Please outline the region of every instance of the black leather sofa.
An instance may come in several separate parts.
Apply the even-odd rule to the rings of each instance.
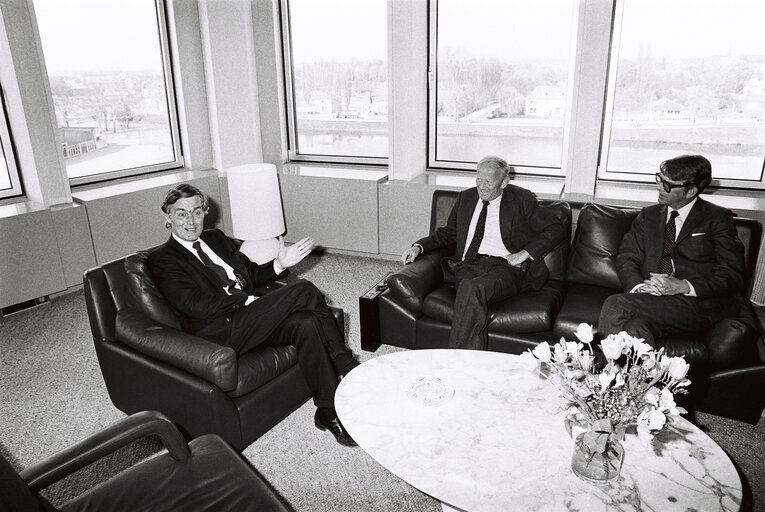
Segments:
[[[128,414],[144,410],[155,410],[167,414],[189,438],[210,433],[217,434],[238,450],[242,450],[308,400],[311,393],[297,365],[295,347],[265,347],[238,357],[233,350],[181,331],[179,320],[154,284],[146,267],[148,251],[139,252],[88,270],[84,275],[86,305],[98,360],[110,398],[117,408]],[[332,308],[341,332],[344,326],[342,309]],[[262,294],[285,283],[276,282],[257,291]]]
[[[555,248],[544,259],[550,270],[550,279],[541,290],[524,292],[515,297],[492,305],[488,330],[488,350],[518,354],[543,341],[556,342],[562,336],[571,341],[578,323],[585,322],[597,327],[600,309],[605,298],[621,290],[615,267],[615,255],[622,238],[640,209],[590,204],[581,206],[573,242]],[[765,395],[755,391],[765,387],[765,359],[759,325],[749,302],[742,300],[739,315],[717,323],[704,339],[664,338],[657,341],[671,355],[684,355],[691,366],[692,392],[688,406],[729,417],[754,422],[758,420],[765,403]],[[362,348],[373,352],[381,343],[412,349],[446,347],[453,312],[455,289],[443,283],[439,260],[445,253],[427,253],[390,276],[387,289],[378,297],[379,333],[362,333]],[[762,234],[762,224],[751,219],[735,218],[736,228],[745,247],[746,287],[750,290]],[[446,221],[457,194],[453,191],[435,191],[433,197],[431,215],[431,232]],[[539,201],[564,213],[568,207],[565,203]]]

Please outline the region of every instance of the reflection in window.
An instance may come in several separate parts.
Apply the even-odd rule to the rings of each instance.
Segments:
[[[732,0],[728,2],[713,0],[687,0],[668,2],[657,0],[623,0],[620,5],[622,11],[616,22],[610,93],[610,130],[607,121],[604,142],[600,177],[652,180],[660,161],[687,153],[701,153],[711,160],[714,179],[761,181],[765,156],[765,34],[761,26],[765,13],[765,4],[758,0]]]
[[[5,108],[5,103],[1,95],[0,98],[0,198],[14,197],[22,194],[20,179],[15,159]]]
[[[388,154],[387,19],[386,0],[290,0],[288,6],[290,39],[287,53],[291,59],[291,157],[309,159],[311,154],[328,157],[386,158]]]
[[[157,15],[162,3],[151,0],[79,0],[75,2],[62,2],[58,0],[33,0],[56,114],[57,124],[69,179],[75,179],[113,173],[110,177],[178,166],[180,161],[173,98],[169,92],[167,53],[163,48],[163,16]]]
[[[547,0],[530,2],[521,0],[437,0],[437,46],[436,65],[437,87],[435,101],[431,97],[432,113],[431,131],[435,126],[435,137],[431,134],[430,165],[443,167],[458,162],[476,162],[487,154],[497,154],[513,165],[546,168],[536,171],[542,174],[560,175],[564,119],[569,104],[566,96],[571,44],[571,30],[575,14],[573,1]]]

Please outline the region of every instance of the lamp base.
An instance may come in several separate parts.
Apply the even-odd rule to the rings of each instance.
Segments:
[[[242,244],[239,250],[250,259],[250,261],[260,264],[266,263],[274,259],[278,256],[279,246],[278,238],[270,238],[263,240],[245,240]]]

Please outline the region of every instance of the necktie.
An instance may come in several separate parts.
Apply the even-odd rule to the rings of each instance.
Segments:
[[[669,221],[666,223],[664,237],[662,253],[658,272],[669,275],[673,274],[672,255],[675,242],[676,230],[675,220],[678,215],[678,211],[675,210],[671,212]]]
[[[466,253],[464,259],[465,262],[471,262],[475,260],[484,234],[489,201],[482,201],[483,205],[476,224],[474,234]]]
[[[207,254],[203,250],[199,241],[193,242],[192,246],[196,251],[199,257],[207,268],[213,272],[217,276],[223,287],[229,286],[233,288],[237,282],[229,279],[225,269],[219,265],[215,264]]]

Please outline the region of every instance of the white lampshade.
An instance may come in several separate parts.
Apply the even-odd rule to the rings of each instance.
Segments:
[[[275,242],[275,237],[284,234],[285,226],[276,167],[272,164],[249,164],[231,168],[226,171],[233,228],[233,236],[249,242],[240,249],[253,261],[263,263],[275,257],[279,247]],[[268,241],[261,244],[266,254],[248,254],[248,247],[250,252],[254,251],[254,244],[249,241]]]

